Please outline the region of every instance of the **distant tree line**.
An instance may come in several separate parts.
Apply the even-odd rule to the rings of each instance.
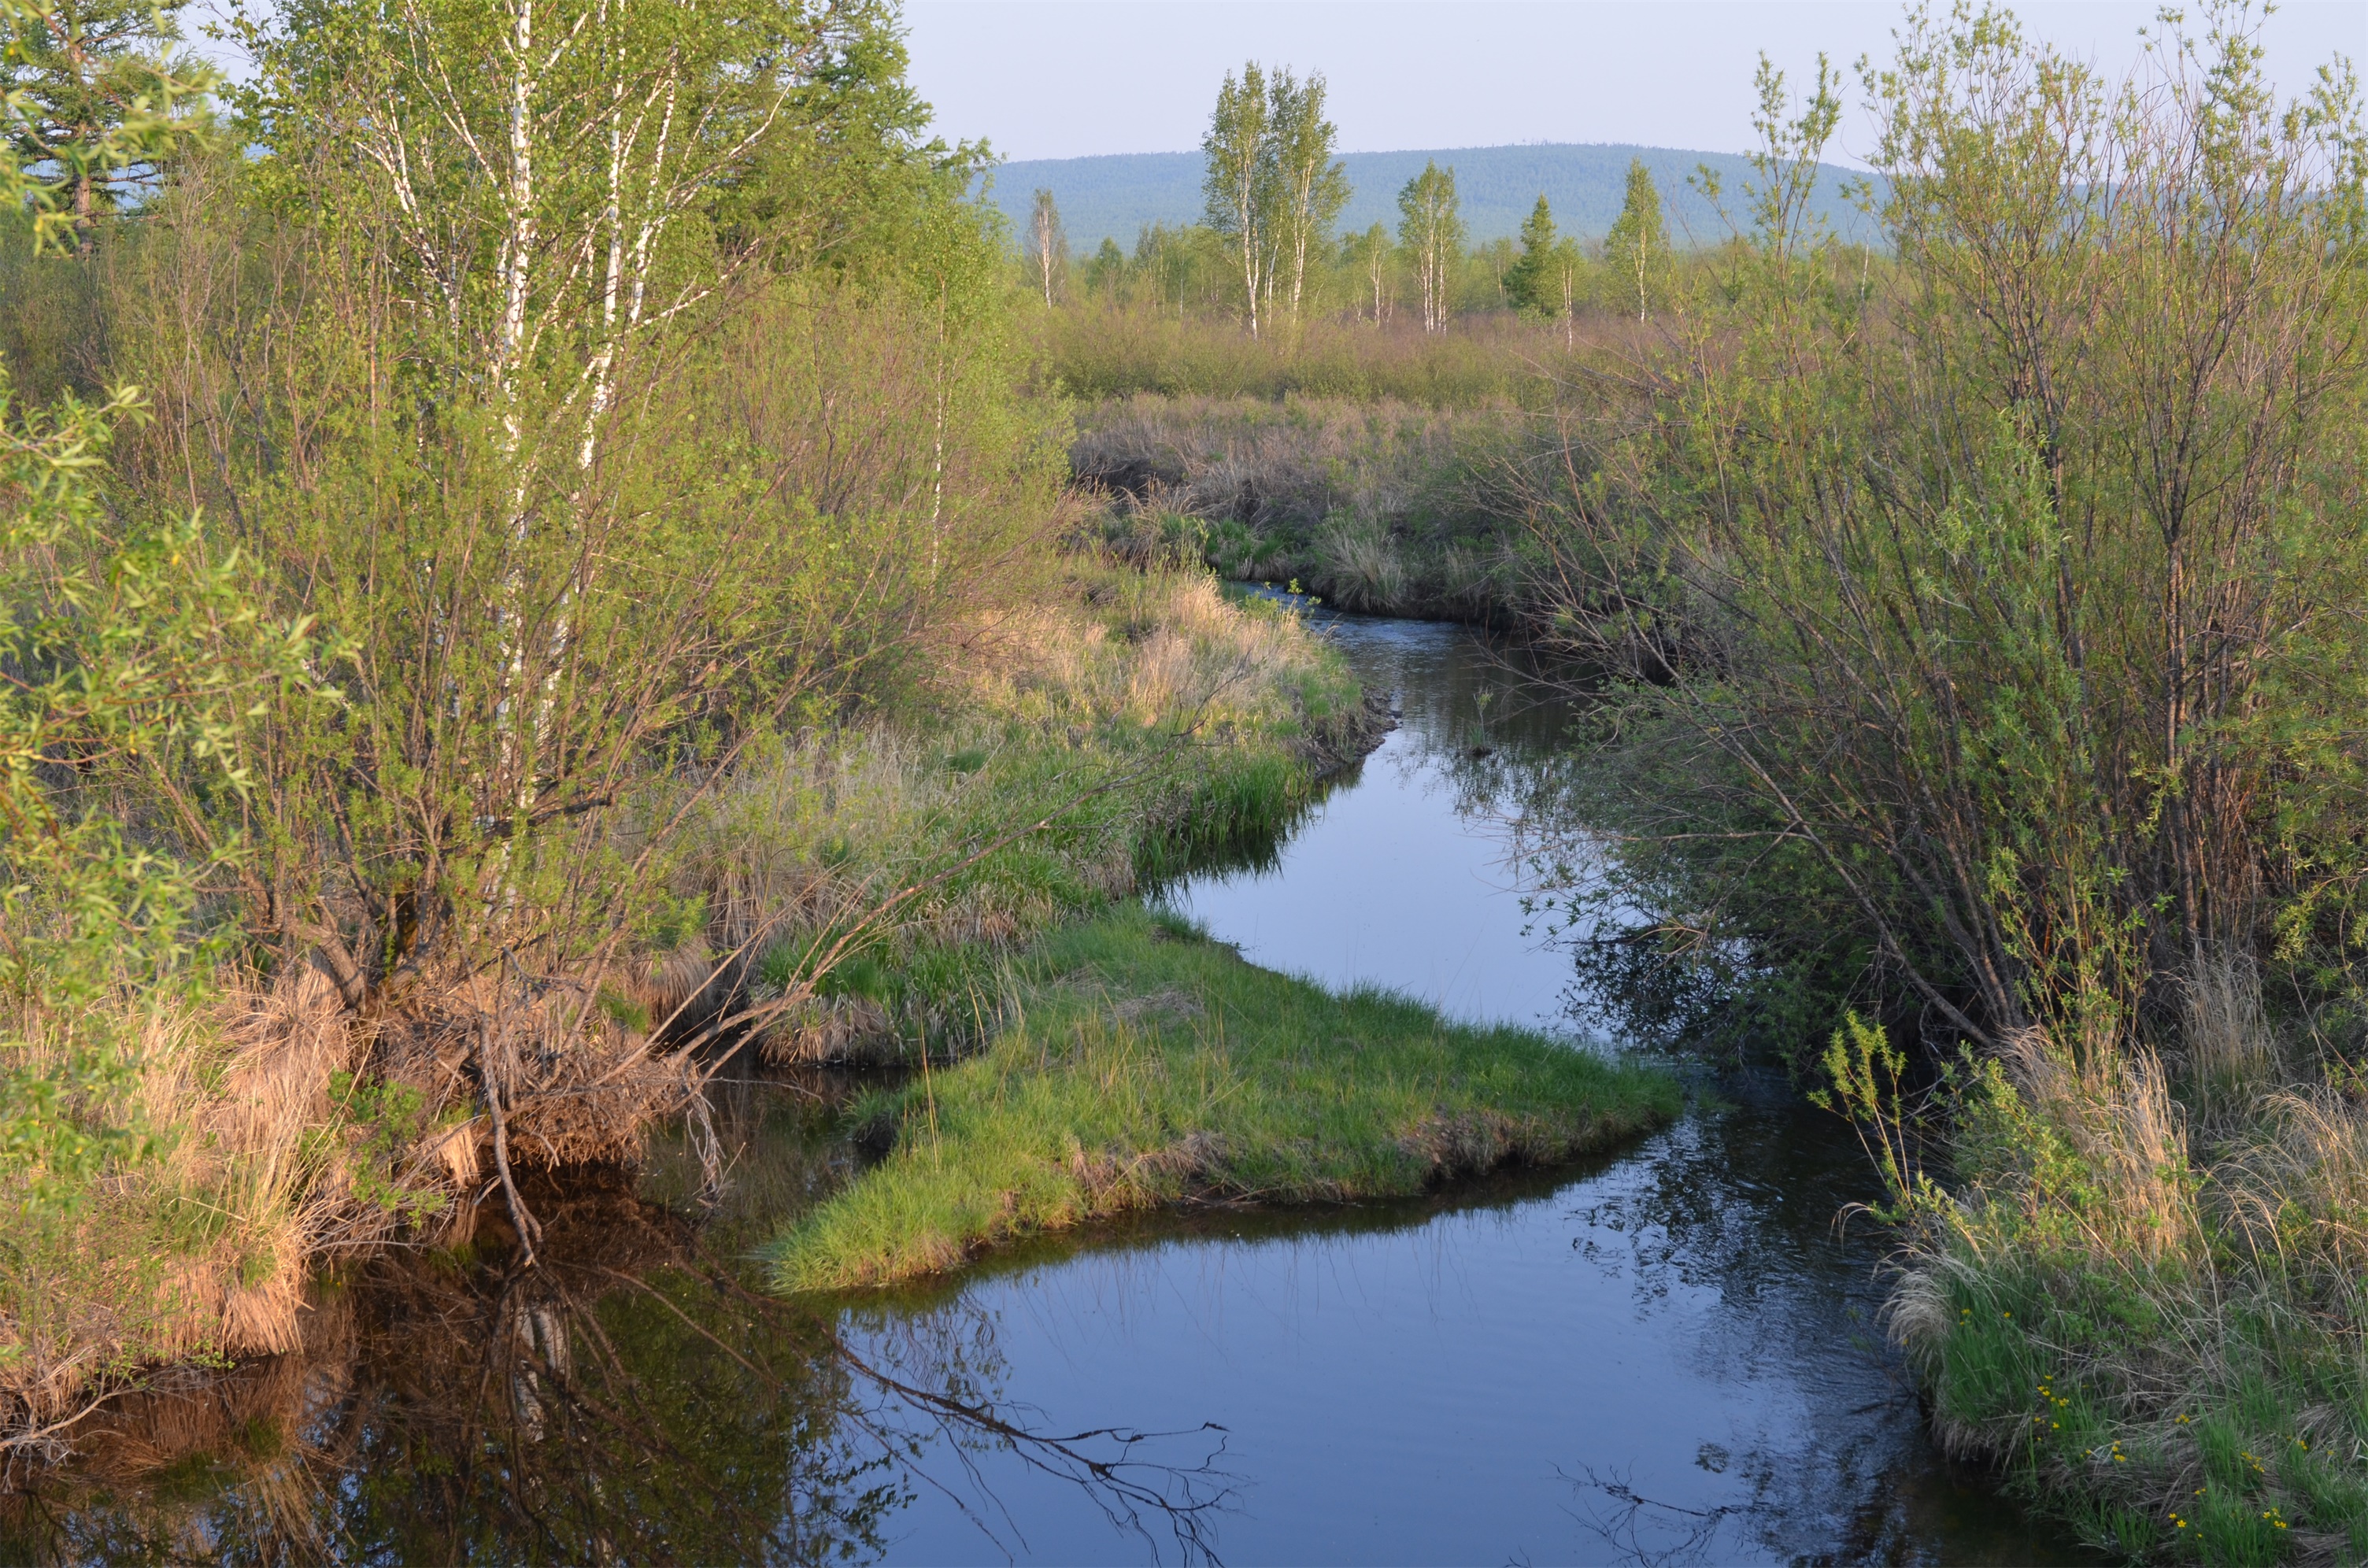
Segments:
[[[1442,331],[1456,315],[1507,310],[1570,324],[1588,308],[1646,317],[1667,296],[1673,256],[1657,187],[1642,160],[1632,161],[1622,212],[1604,240],[1592,247],[1560,231],[1543,193],[1518,235],[1473,246],[1462,215],[1453,166],[1430,162],[1398,191],[1396,232],[1378,223],[1358,234],[1335,232],[1353,192],[1338,153],[1338,129],[1326,114],[1327,85],[1320,72],[1301,77],[1252,62],[1224,78],[1202,142],[1204,212],[1199,223],[1144,225],[1130,254],[1111,236],[1074,267],[1053,192],[1038,188],[1021,245],[1030,285],[1047,307],[1069,299],[1178,315],[1231,314],[1256,338],[1315,314],[1349,316],[1379,325],[1393,322],[1403,305],[1426,333]]]

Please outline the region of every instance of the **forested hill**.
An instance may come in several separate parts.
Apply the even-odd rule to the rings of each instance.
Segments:
[[[1431,159],[1454,167],[1463,214],[1474,244],[1514,234],[1543,192],[1564,231],[1595,240],[1608,230],[1619,212],[1630,160],[1642,157],[1659,186],[1672,237],[1679,244],[1710,244],[1725,237],[1728,229],[1708,202],[1686,182],[1700,165],[1710,165],[1725,183],[1725,205],[1742,222],[1750,165],[1739,155],[1620,144],[1531,144],[1490,147],[1347,153],[1341,159],[1354,192],[1339,221],[1341,233],[1360,232],[1377,222],[1395,228],[1395,193]],[[1035,188],[1053,190],[1073,250],[1089,253],[1107,235],[1130,247],[1144,224],[1195,222],[1202,214],[1202,156],[1198,151],[1012,162],[992,172],[991,199],[1019,227],[1025,221]],[[1828,166],[1822,188],[1827,214],[1845,234],[1856,233],[1867,222],[1841,193],[1847,171]]]

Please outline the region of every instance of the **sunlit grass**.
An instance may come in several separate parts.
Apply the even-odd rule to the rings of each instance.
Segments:
[[[1343,995],[1256,967],[1174,918],[1131,906],[1054,934],[1031,951],[1011,980],[1003,1028],[983,1054],[859,1107],[857,1116],[893,1122],[896,1144],[885,1161],[794,1227],[768,1253],[775,1284],[791,1290],[874,1285],[949,1267],[996,1243],[1138,1209],[1199,1197],[1281,1201],[1338,1200],[1417,1193],[1442,1178],[1510,1163],[1556,1161],[1619,1141],[1675,1114],[1679,1094],[1671,1079],[1517,1028],[1461,1025],[1404,997],[1364,988]]]

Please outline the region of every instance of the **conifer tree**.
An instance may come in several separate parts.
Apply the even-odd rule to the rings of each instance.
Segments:
[[[1605,256],[1618,269],[1623,290],[1633,290],[1640,321],[1645,318],[1666,266],[1669,244],[1656,187],[1642,159],[1632,159],[1622,211],[1606,238]]]
[[[189,122],[187,92],[209,85],[209,75],[172,58],[169,46],[179,38],[172,17],[187,0],[51,0],[47,5],[0,7],[0,43],[6,63],[5,123],[17,166],[64,203],[78,250],[87,253],[97,219],[156,173],[158,160]]]
[[[1561,301],[1556,290],[1554,257],[1556,229],[1546,198],[1542,192],[1531,215],[1524,222],[1520,232],[1520,254],[1504,276],[1505,291],[1518,309],[1551,313]]]

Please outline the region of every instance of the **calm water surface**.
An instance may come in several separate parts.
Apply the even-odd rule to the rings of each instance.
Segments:
[[[541,1267],[523,1269],[495,1214],[464,1248],[374,1260],[321,1292],[303,1352],[146,1393],[115,1415],[73,1466],[17,1471],[0,1500],[0,1554],[87,1561],[1135,1562],[1211,1557],[1238,1562],[2066,1562],[2089,1560],[1930,1448],[1913,1395],[1877,1326],[1879,1237],[1838,1235],[1836,1213],[1870,1191],[1864,1158],[1839,1126],[1746,1076],[1670,1130],[1595,1165],[1500,1179],[1425,1201],[1285,1212],[1201,1210],[1023,1250],[929,1289],[837,1306],[774,1302],[746,1290],[746,1249],[852,1171],[832,1108],[848,1085],[819,1078],[735,1085],[715,1129],[736,1165],[721,1201],[696,1201],[688,1149],[664,1149],[644,1176],[530,1194],[547,1231]],[[1167,896],[1255,960],[1337,984],[1388,984],[1473,1018],[1516,1020],[1574,1034],[1569,961],[1530,931],[1512,807],[1566,718],[1457,627],[1341,619],[1326,622],[1371,687],[1398,693],[1403,726],[1328,793],[1265,868],[1194,880]]]

